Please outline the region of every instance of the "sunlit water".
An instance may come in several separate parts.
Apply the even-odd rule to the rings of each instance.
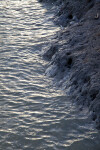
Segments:
[[[65,95],[59,90],[55,90],[52,85],[50,79],[44,75],[46,62],[42,60],[41,56],[39,55],[41,50],[43,46],[47,45],[51,37],[58,29],[51,21],[52,14],[51,14],[49,6],[44,6],[36,1],[38,0],[1,0],[0,3],[0,150],[100,150],[100,137],[98,131],[94,130],[92,125],[88,119],[87,115],[78,112],[75,106],[73,106]]]

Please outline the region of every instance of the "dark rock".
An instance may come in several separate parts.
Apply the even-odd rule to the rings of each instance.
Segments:
[[[97,118],[97,117],[96,113],[92,113],[92,119],[94,122]]]
[[[46,60],[50,60],[54,54],[58,51],[58,46],[56,45],[52,45],[47,49],[45,50],[43,56]]]

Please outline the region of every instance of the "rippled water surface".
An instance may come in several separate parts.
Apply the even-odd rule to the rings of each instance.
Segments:
[[[77,110],[60,90],[55,90],[52,86],[50,79],[44,76],[46,62],[42,60],[41,56],[39,55],[42,48],[48,43],[50,38],[58,29],[51,21],[52,15],[50,11],[50,7],[43,4],[39,4],[36,0],[1,0],[0,3],[0,150],[100,150],[100,137],[98,131],[94,130],[86,114],[82,114],[83,112],[79,114]]]

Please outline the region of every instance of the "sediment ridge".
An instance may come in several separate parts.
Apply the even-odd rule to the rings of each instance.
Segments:
[[[53,78],[54,82],[65,91],[68,96],[69,96],[71,100],[79,105],[81,110],[85,108],[83,107],[88,107],[89,111],[97,129],[100,129],[100,0],[75,0],[77,1],[71,0],[56,0],[51,2],[54,3],[55,15],[53,19],[53,20],[57,25],[61,26],[61,30],[57,33],[52,41],[43,51],[43,56],[48,62],[48,66],[46,72],[46,74]],[[50,0],[39,0],[42,2],[50,2]]]

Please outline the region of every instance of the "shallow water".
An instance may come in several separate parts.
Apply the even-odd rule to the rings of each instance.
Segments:
[[[0,3],[0,150],[86,150],[100,150],[100,137],[98,131],[94,129],[92,124],[88,117],[86,112],[79,113],[77,109],[63,93],[53,87],[50,79],[44,75],[46,62],[41,59],[40,52],[43,47],[48,44],[50,39],[55,32],[59,29],[51,22],[52,15],[50,11],[50,6],[45,6],[44,4],[40,4],[35,0],[1,0]]]

